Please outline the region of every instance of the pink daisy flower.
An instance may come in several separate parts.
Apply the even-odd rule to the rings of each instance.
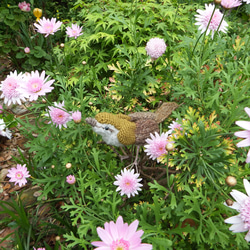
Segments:
[[[200,15],[195,15],[195,20],[198,21],[194,24],[200,26],[198,29],[202,31],[200,32],[203,33],[207,30],[206,35],[207,35],[211,32],[212,36],[211,34],[212,40],[214,35],[214,34],[217,30],[226,33],[227,31],[227,27],[228,25],[226,21],[224,20],[221,22],[223,15],[218,9],[214,10],[214,8],[215,8],[213,4],[208,4],[210,5],[205,4],[205,10],[198,9],[197,11],[199,14]],[[214,11],[214,14],[213,13],[212,19],[211,16]],[[211,21],[210,22],[210,17],[211,19]],[[208,25],[209,23],[209,27]]]
[[[38,24],[36,23],[34,23],[34,25],[37,29],[37,33],[38,32],[42,34],[45,34],[45,37],[49,36],[50,34],[53,35],[54,35],[55,32],[57,32],[62,24],[62,22],[58,21],[56,23],[56,18],[46,19],[44,16],[43,18],[39,20]]]
[[[242,3],[240,0],[221,0],[221,7],[222,5],[225,9],[229,9],[240,6]]]
[[[167,47],[164,40],[159,38],[152,38],[147,42],[145,50],[146,49],[148,55],[154,60],[158,58],[164,54],[166,50],[166,46]]]
[[[2,96],[1,94],[0,98],[4,98],[4,103],[8,105],[12,104],[10,103],[16,104],[17,102],[20,106],[21,105],[21,101],[25,101],[25,96],[20,91],[20,86],[22,86],[25,82],[23,73],[21,73],[17,74],[17,71],[13,71],[15,72],[10,72],[10,73],[5,80],[0,83],[2,83],[0,86],[0,91],[2,91]]]
[[[58,129],[61,129],[63,125],[66,129],[67,127],[67,122],[71,120],[72,118],[71,114],[70,114],[63,108],[64,104],[64,100],[62,103],[55,103],[53,104],[57,107],[49,106],[49,114],[45,114],[48,116],[50,116],[53,123],[54,124],[60,128]]]
[[[234,135],[241,138],[244,138],[244,140],[236,144],[237,147],[246,147],[250,146],[250,122],[248,121],[236,121],[236,124],[246,130],[244,131],[235,132]],[[246,107],[244,109],[245,111],[248,115],[250,118],[250,108]],[[247,156],[247,158],[246,162],[249,163],[250,163],[250,149]]]
[[[145,147],[144,151],[150,156],[148,157],[153,159],[153,160],[157,159],[157,162],[159,162],[158,159],[159,158],[165,154],[167,153],[166,146],[169,142],[168,140],[169,132],[165,133],[162,133],[160,136],[156,131],[155,134],[156,135],[150,134],[151,138],[146,139],[146,143],[148,143],[143,147]]]
[[[22,86],[20,91],[28,98],[29,98],[29,101],[33,101],[37,100],[39,96],[47,95],[45,94],[51,92],[54,87],[51,87],[52,83],[53,85],[54,80],[48,80],[48,75],[45,79],[45,71],[42,72],[40,76],[38,71],[32,71],[31,74],[27,75],[25,78],[26,80],[24,85]]]
[[[27,182],[26,178],[30,177],[29,172],[26,167],[26,164],[23,165],[17,164],[16,168],[14,167],[8,170],[7,178],[8,177],[11,179],[8,181],[12,182],[15,182],[15,186],[17,183],[21,188],[21,186],[26,184]]]
[[[183,130],[182,126],[183,125],[177,122],[178,119],[175,120],[177,121],[172,121],[172,123],[167,127],[171,129],[167,132],[171,132],[171,133],[175,130]]]
[[[72,113],[72,119],[73,119],[75,123],[80,123],[81,121],[81,112],[80,111],[76,111]]]
[[[66,30],[66,34],[70,37],[74,37],[75,39],[79,36],[82,35],[81,30],[82,32],[82,27],[81,27],[76,24],[72,24],[72,25],[71,27],[67,27]]]
[[[111,221],[104,224],[104,229],[100,227],[97,228],[97,232],[102,241],[95,241],[91,243],[93,245],[97,247],[96,250],[149,250],[153,249],[151,244],[141,243],[141,237],[145,231],[141,230],[136,231],[139,223],[138,219],[134,221],[129,225],[123,222],[123,219],[120,215],[115,222]]]
[[[20,2],[18,5],[18,7],[22,10],[20,11],[29,12],[31,10],[30,5],[30,3],[26,3],[24,0],[24,2]]]
[[[30,48],[29,47],[25,47],[24,50],[25,53],[28,54],[30,53]]]
[[[234,224],[228,229],[235,233],[240,232],[244,232],[248,231],[245,237],[245,241],[250,241],[250,184],[248,180],[244,179],[243,181],[244,185],[247,195],[237,190],[232,190],[232,192],[230,193],[232,197],[236,200],[230,208],[232,208],[238,211],[239,213],[238,215],[234,216],[231,217],[225,220],[225,223]]]
[[[134,196],[139,193],[137,192],[142,190],[141,189],[140,187],[144,185],[138,183],[143,179],[139,178],[139,173],[134,174],[134,169],[127,170],[126,168],[123,170],[121,170],[121,175],[119,175],[115,176],[116,182],[115,180],[114,185],[118,186],[116,190],[117,191],[121,191],[120,194],[122,195],[126,194],[129,199],[131,195]]]
[[[11,131],[7,128],[5,123],[3,119],[0,119],[0,135],[9,138],[7,139],[11,139],[12,136]]]
[[[37,248],[37,249],[34,247],[33,246],[33,250],[46,250],[46,248]]]
[[[66,177],[66,181],[67,183],[72,185],[75,184],[76,180],[74,175],[70,175]]]

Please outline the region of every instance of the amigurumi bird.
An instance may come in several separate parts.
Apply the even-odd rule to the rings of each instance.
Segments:
[[[105,112],[98,113],[94,118],[86,117],[86,122],[92,126],[93,131],[102,136],[103,142],[104,140],[106,144],[114,146],[135,145],[140,146],[145,144],[145,140],[150,137],[150,133],[159,132],[159,128],[158,124],[165,120],[178,106],[175,102],[168,102],[163,104],[154,112],[138,112],[127,115],[121,114],[113,114]]]

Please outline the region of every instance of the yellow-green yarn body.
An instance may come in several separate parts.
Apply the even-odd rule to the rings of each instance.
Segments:
[[[99,123],[106,124],[110,124],[114,126],[115,128],[119,130],[119,132],[117,135],[118,139],[120,143],[126,145],[130,145],[135,143],[135,135],[136,125],[135,123],[130,121],[132,119],[128,116],[123,114],[113,114],[105,112],[101,112],[96,115],[95,118]]]

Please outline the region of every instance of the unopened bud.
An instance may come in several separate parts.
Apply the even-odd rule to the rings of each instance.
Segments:
[[[33,11],[34,16],[37,17],[36,21],[38,22],[39,21],[41,16],[42,16],[42,10],[38,8],[35,8]]]
[[[64,46],[64,43],[61,43],[60,46],[62,48],[64,48],[65,44]]]
[[[88,63],[86,61],[82,61],[82,64],[85,65]]]
[[[61,237],[60,239],[60,236],[56,236],[55,239],[56,241],[60,241]]]
[[[80,111],[76,111],[72,113],[72,117],[75,123],[80,123],[81,121],[81,112]]]
[[[55,165],[51,165],[51,168],[54,169],[55,167]]]
[[[235,177],[231,176],[227,176],[225,180],[225,181],[228,186],[232,186],[231,187],[236,185],[237,183],[237,181]]]
[[[167,143],[166,148],[167,151],[173,151],[174,147],[173,143]]]
[[[67,169],[69,169],[73,166],[72,165],[71,163],[67,163],[66,166]]]
[[[228,206],[232,206],[234,202],[230,199],[228,199],[227,198],[226,203]]]
[[[221,0],[214,0],[214,3],[217,4],[221,4]]]
[[[42,99],[42,103],[46,104],[47,101],[44,99]]]

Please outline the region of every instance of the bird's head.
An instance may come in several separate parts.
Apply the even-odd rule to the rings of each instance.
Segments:
[[[136,125],[135,123],[130,121],[130,117],[126,115],[120,114],[117,115],[105,112],[101,112],[96,115],[94,119],[90,117],[86,118],[86,122],[92,126],[93,131],[102,136],[102,139],[109,145],[119,146],[126,145],[130,145],[135,143],[135,133]]]

